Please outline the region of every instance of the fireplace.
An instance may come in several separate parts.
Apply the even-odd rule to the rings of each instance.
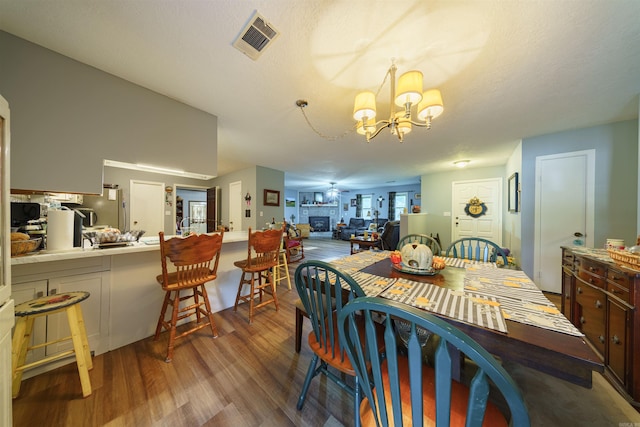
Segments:
[[[327,216],[309,216],[309,222],[310,226],[313,230],[314,231],[330,231],[329,224],[330,224],[329,217]]]

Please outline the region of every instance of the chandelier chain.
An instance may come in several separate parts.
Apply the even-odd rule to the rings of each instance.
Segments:
[[[322,138],[327,140],[334,141],[345,137],[350,134],[354,132],[355,126],[340,135],[336,136],[330,136],[323,133],[316,128],[310,121],[304,110],[304,108],[309,104],[305,101],[300,101],[300,100],[296,103],[299,108],[304,118],[308,125],[316,134]]]

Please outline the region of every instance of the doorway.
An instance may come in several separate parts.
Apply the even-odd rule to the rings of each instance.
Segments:
[[[164,202],[165,187],[164,183],[147,181],[134,180],[130,180],[131,197],[130,198],[130,219],[129,230],[145,230],[145,235],[158,235],[159,231],[164,231]]]
[[[561,285],[559,271],[561,256],[561,246],[582,246],[593,247],[594,221],[595,150],[585,150],[537,157],[535,171],[535,189],[534,261],[533,280],[541,290],[561,294]]]
[[[458,181],[452,182],[452,210],[453,214],[452,229],[452,242],[465,237],[481,237],[502,246],[502,178],[491,178],[480,180]],[[470,200],[474,197],[478,198],[486,208],[483,214],[477,217],[469,215],[465,210]]]
[[[242,230],[242,203],[243,199],[242,192],[242,183],[243,182],[239,181],[229,183],[229,222],[230,231],[236,230],[237,231]]]
[[[213,222],[217,218],[210,218],[210,213],[215,211],[215,205],[213,211],[210,208],[210,200],[208,196],[209,187],[180,184],[175,184],[175,214],[176,234],[181,234],[183,227],[189,227],[189,230],[198,233],[205,233],[216,229],[209,230],[208,226],[209,222]]]

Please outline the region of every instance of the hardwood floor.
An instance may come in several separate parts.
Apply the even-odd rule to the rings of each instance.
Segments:
[[[71,364],[23,381],[19,397],[13,401],[14,426],[44,425],[49,426],[147,426],[152,425],[185,426],[213,425],[218,426],[323,426],[329,420],[351,425],[353,417],[352,400],[340,388],[325,378],[314,379],[302,412],[295,407],[311,357],[304,338],[301,354],[294,352],[295,286],[290,292],[283,280],[278,288],[280,309],[277,313],[272,305],[257,310],[252,325],[248,324],[247,307],[240,306],[237,313],[231,308],[214,314],[220,337],[213,339],[204,329],[177,342],[172,363],[165,363],[166,332],[155,342],[151,337],[95,357],[93,369],[90,373],[93,394],[83,400],[76,366]],[[306,258],[328,260],[348,255],[350,250],[349,241],[310,238],[304,241]],[[310,331],[306,321],[303,337]],[[297,266],[296,262],[290,266],[291,275]]]
[[[214,314],[220,336],[214,339],[203,330],[177,341],[173,362],[165,363],[166,333],[156,342],[151,337],[95,357],[91,377],[93,394],[83,400],[76,366],[71,364],[23,381],[19,397],[13,401],[14,426],[166,426],[353,426],[352,398],[331,381],[321,376],[313,379],[303,411],[296,410],[296,404],[311,357],[305,338],[310,330],[306,319],[301,354],[294,352],[294,301],[298,298],[295,289],[288,291],[284,280],[277,289],[281,309],[276,313],[273,304],[257,310],[253,324],[249,326],[247,307],[240,307],[236,314],[231,308]],[[593,389],[582,388],[514,363],[504,365],[522,390],[534,426],[605,425],[640,425],[640,415],[598,374],[594,374]],[[306,259],[319,259],[328,261],[348,255],[350,251],[349,242],[315,238],[304,240]],[[553,302],[559,304],[561,296],[550,295]],[[297,263],[289,266],[292,274]]]

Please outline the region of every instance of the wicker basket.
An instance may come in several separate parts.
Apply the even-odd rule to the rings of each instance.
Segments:
[[[11,241],[11,255],[12,257],[21,255],[29,253],[35,250],[41,245],[42,238],[37,238],[35,239],[21,240],[17,240]]]
[[[628,268],[636,270],[640,270],[640,254],[636,253],[632,253],[627,251],[612,249],[608,249],[609,256],[616,264],[621,265]]]

